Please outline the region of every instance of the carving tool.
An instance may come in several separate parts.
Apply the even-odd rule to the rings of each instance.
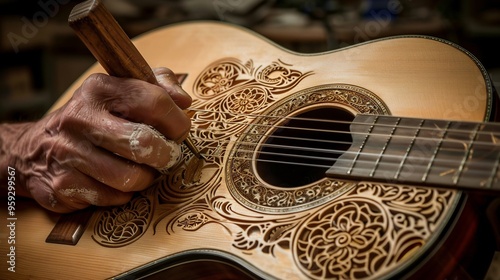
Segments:
[[[151,68],[118,23],[104,5],[98,0],[88,0],[76,5],[71,12],[68,21],[70,26],[91,52],[107,72],[111,76],[131,78],[139,79],[154,84],[158,84],[155,76]],[[201,159],[202,156],[188,135],[184,143],[197,158]]]

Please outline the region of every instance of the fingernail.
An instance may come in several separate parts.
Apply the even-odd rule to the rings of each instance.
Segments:
[[[187,97],[190,97],[188,93],[178,84],[175,84],[174,87],[175,89],[178,93]]]
[[[169,83],[170,78],[170,74],[166,73],[163,73],[156,76],[156,78],[158,83],[160,84],[164,84],[164,85]]]

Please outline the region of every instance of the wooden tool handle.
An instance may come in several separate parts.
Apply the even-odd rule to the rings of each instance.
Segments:
[[[106,71],[112,76],[139,79],[154,84],[158,84],[153,71],[129,38],[111,14],[99,0],[88,0],[75,6],[71,12],[68,20],[69,24]],[[184,142],[197,158],[203,158],[188,136]]]
[[[156,77],[148,64],[123,30],[103,4],[98,0],[89,0],[76,5],[73,9],[68,20],[70,25],[94,56],[108,73],[113,76],[139,79],[153,84],[157,84]]]

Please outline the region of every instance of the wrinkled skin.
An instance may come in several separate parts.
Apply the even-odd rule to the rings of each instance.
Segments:
[[[94,74],[86,79],[67,104],[36,122],[0,125],[0,178],[4,189],[7,185],[7,170],[9,166],[16,169],[16,195],[30,197],[49,210],[62,213],[81,209],[91,205],[106,206],[123,204],[130,200],[134,191],[145,190],[158,174],[156,170],[171,166],[178,160],[179,144],[187,135],[190,128],[190,120],[182,110],[191,105],[191,99],[180,87],[171,70],[164,68],[155,69],[159,86],[137,80],[112,77],[104,74]]]

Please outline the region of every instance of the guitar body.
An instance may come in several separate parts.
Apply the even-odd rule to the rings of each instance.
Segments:
[[[282,117],[302,116],[345,121],[360,113],[395,115],[422,118],[487,121],[493,110],[493,89],[484,69],[476,59],[455,45],[435,39],[420,37],[401,37],[375,41],[327,53],[307,55],[290,52],[240,28],[218,23],[203,22],[175,25],[154,31],[137,38],[134,43],[152,67],[166,66],[178,74],[187,74],[181,85],[195,100],[188,112],[193,118],[192,139],[207,157],[205,161],[198,160],[186,150],[185,159],[151,187],[139,194],[129,203],[120,207],[95,209],[83,235],[76,245],[50,244],[45,241],[59,217],[41,209],[32,202],[18,200],[16,228],[16,273],[1,270],[0,279],[99,279],[120,276],[130,279],[159,270],[166,274],[151,279],[231,278],[326,279],[375,279],[431,276],[435,279],[459,277],[471,248],[477,250],[476,237],[484,231],[481,219],[483,208],[473,203],[473,199],[459,191],[354,181],[329,179],[309,168],[291,169],[259,164],[255,159],[269,135],[280,133],[278,127],[288,125]],[[59,100],[54,109],[65,103],[90,72],[105,72],[99,65],[94,65]],[[10,247],[2,241],[0,250],[4,256]],[[490,252],[480,255],[488,260],[493,247],[490,243]]]

